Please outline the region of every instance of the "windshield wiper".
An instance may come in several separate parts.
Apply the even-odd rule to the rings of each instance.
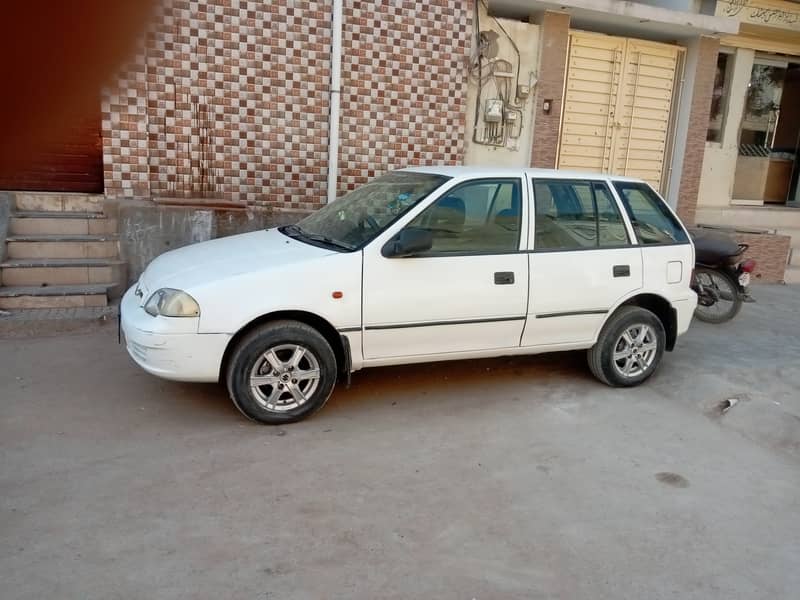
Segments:
[[[354,247],[324,235],[307,232],[295,225],[290,225],[282,227],[281,231],[293,238],[309,240],[348,251],[352,251]]]
[[[339,248],[343,249],[347,251],[351,251],[355,248],[348,244],[339,241],[324,235],[311,233],[303,231],[300,234],[309,239],[323,243]]]
[[[279,228],[280,231],[286,235],[294,238],[302,236],[303,233],[301,229],[295,225],[287,225]]]

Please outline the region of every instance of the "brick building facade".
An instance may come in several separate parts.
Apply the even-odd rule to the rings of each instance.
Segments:
[[[98,303],[133,281],[156,255],[189,243],[290,222],[323,205],[334,192],[339,195],[388,170],[411,165],[505,165],[598,171],[643,178],[658,188],[687,224],[695,224],[699,194],[718,185],[711,177],[729,159],[730,147],[710,148],[706,138],[719,67],[720,42],[749,44],[750,36],[736,36],[740,24],[725,13],[724,3],[660,2],[597,3],[593,0],[428,0],[343,0],[342,28],[334,30],[334,0],[154,0],[156,8],[134,54],[107,83],[87,125],[80,121],[79,142],[68,152],[56,152],[73,171],[48,180],[53,164],[39,165],[23,177],[0,164],[0,189],[94,193],[78,203],[101,212],[103,237],[91,232],[82,215],[60,220],[59,227],[50,231],[48,219],[30,221],[17,246],[44,258],[22,264],[0,263],[0,271],[25,275],[24,280],[43,285],[34,294],[53,294],[55,280],[66,287],[94,283]],[[765,280],[780,281],[792,246],[800,257],[800,233],[788,240],[776,234],[738,231],[746,236]],[[341,35],[338,172],[329,168],[334,42]],[[513,135],[493,139],[481,115],[500,100],[503,117],[514,115]],[[63,261],[52,238],[79,232],[86,238],[74,242],[80,265]],[[66,206],[60,196],[27,199],[19,195],[15,208],[35,212],[45,205]],[[734,81],[747,83],[741,74],[754,59],[753,49],[738,49]],[[86,263],[91,244],[104,242],[102,265]],[[32,272],[47,265],[59,267],[59,278],[45,281]],[[63,274],[84,267],[99,270],[73,281]],[[0,221],[0,249],[6,236]]]
[[[113,198],[142,197],[217,198],[254,206],[310,210],[324,204],[327,167],[331,25],[329,1],[287,0],[266,3],[261,0],[219,1],[167,0],[161,4],[135,58],[121,70],[115,84],[105,91],[102,108],[106,195]],[[342,103],[339,188],[342,192],[389,168],[411,164],[458,164],[463,156],[465,61],[471,37],[469,3],[461,0],[435,0],[424,4],[386,0],[348,2],[344,10]]]

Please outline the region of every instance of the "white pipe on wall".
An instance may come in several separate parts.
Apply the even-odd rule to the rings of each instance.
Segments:
[[[329,203],[336,199],[337,192],[340,104],[342,37],[342,24],[343,0],[333,0],[332,15],[331,73],[330,86],[329,137],[328,160],[327,201]]]

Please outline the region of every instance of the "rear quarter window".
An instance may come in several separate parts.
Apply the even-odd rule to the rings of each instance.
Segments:
[[[688,243],[688,235],[680,223],[667,206],[665,202],[645,183],[616,181],[614,186],[631,221],[639,243],[645,245]]]

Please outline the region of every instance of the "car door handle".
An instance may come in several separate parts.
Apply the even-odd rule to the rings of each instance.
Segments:
[[[613,275],[616,279],[616,277],[630,277],[630,265],[613,265]]]
[[[497,285],[507,285],[514,284],[515,280],[513,272],[494,272],[494,283]]]

